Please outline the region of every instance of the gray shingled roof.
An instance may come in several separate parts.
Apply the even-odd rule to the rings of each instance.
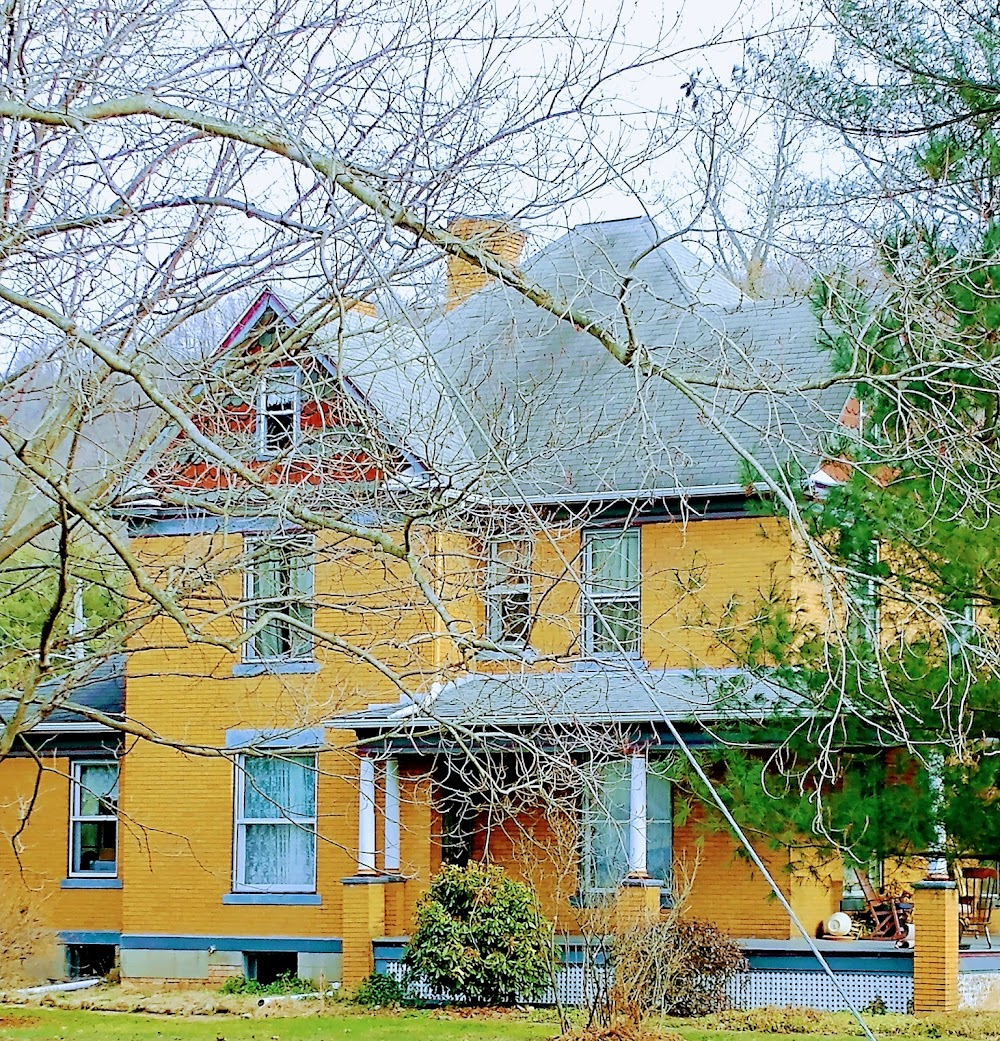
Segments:
[[[124,654],[115,654],[84,672],[78,682],[72,682],[72,672],[65,681],[53,682],[40,686],[33,703],[40,708],[52,700],[58,705],[67,700],[112,716],[123,715],[125,708],[125,683],[126,659]],[[51,728],[66,724],[77,724],[89,722],[88,718],[64,708],[58,707],[45,715],[39,722]],[[0,699],[0,726],[9,720],[17,702],[11,699]]]
[[[804,706],[801,697],[740,669],[666,670],[589,665],[566,671],[537,673],[527,670],[504,674],[472,674],[447,684],[420,700],[378,705],[328,721],[328,726],[359,731],[404,732],[457,726],[483,728],[547,725],[583,725],[595,723],[653,723],[667,719],[678,722],[717,722],[743,720],[764,720],[778,714],[802,713]]]
[[[427,327],[425,357],[434,357],[451,415],[462,425],[471,453],[487,467],[484,489],[494,494],[558,500],[662,489],[700,489],[741,486],[746,480],[737,455],[711,421],[719,421],[770,470],[795,457],[811,469],[820,454],[819,443],[833,430],[849,392],[843,384],[824,390],[802,389],[830,377],[830,355],[817,347],[817,323],[807,302],[755,302],[677,243],[659,244],[660,232],[648,219],[582,225],[539,253],[525,268],[528,276],[624,335],[625,322],[618,298],[626,278],[631,279],[625,298],[639,340],[673,371],[686,377],[705,400],[699,406],[659,377],[648,377],[615,361],[592,337],[553,317],[502,284],[493,285]],[[718,382],[745,389],[719,390]]]

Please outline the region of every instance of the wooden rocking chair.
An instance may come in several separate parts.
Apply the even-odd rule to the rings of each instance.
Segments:
[[[877,892],[865,872],[854,869],[867,905],[867,909],[872,919],[873,929],[870,939],[875,940],[898,941],[907,937],[907,927],[905,916],[897,905],[896,899]]]
[[[997,893],[997,870],[986,867],[966,867],[961,871],[959,902],[959,920],[960,938],[967,933],[975,935],[982,933],[985,937],[988,947],[992,948],[989,926],[991,914]]]

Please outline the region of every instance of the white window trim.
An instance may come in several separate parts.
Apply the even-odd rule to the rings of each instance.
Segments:
[[[275,458],[283,453],[271,451],[267,447],[267,417],[266,402],[268,381],[279,382],[291,385],[293,418],[291,427],[292,439],[291,449],[297,447],[301,439],[301,423],[302,401],[301,370],[296,367],[282,367],[267,370],[258,390],[256,408],[256,431],[258,458],[269,459]]]
[[[642,562],[640,528],[634,526],[622,528],[585,530],[582,534],[584,554],[583,563],[584,568],[581,592],[581,634],[584,653],[592,657],[608,658],[640,658],[642,645],[641,588]],[[640,582],[632,590],[611,594],[594,591],[591,581],[593,572],[592,555],[592,540],[597,537],[622,536],[627,535],[636,539],[637,547],[637,572]],[[594,615],[600,612],[603,604],[615,603],[624,601],[634,602],[637,609],[637,629],[634,649],[616,649],[597,651],[594,647]]]
[[[274,758],[308,757],[313,760],[312,772],[314,789],[313,797],[314,817],[287,814],[285,807],[280,807],[281,816],[276,818],[245,818],[242,813],[247,777],[244,764],[247,758],[259,758],[240,755],[235,759],[233,861],[233,892],[258,893],[315,893],[317,889],[318,835],[318,773],[315,753],[289,750],[282,755],[275,755]],[[245,831],[246,825],[269,825],[293,824],[309,830],[314,837],[313,873],[311,882],[304,885],[283,885],[279,884],[257,885],[245,882]]]
[[[244,546],[247,562],[243,575],[243,595],[245,607],[242,613],[242,629],[245,634],[258,620],[260,610],[258,606],[248,606],[257,599],[254,588],[255,582],[254,557],[260,547],[278,547],[283,544],[274,538],[263,537],[258,539],[244,539]],[[256,653],[255,637],[243,641],[241,659],[244,664],[253,665],[272,663],[311,663],[315,661],[314,642],[311,637],[309,651],[299,655],[284,657],[262,657]],[[306,594],[311,597],[314,591],[315,575],[315,563],[313,559],[315,544],[311,536],[293,536],[288,538],[284,545],[293,545],[300,548],[303,556],[309,560],[307,567],[308,577]],[[315,617],[315,607],[311,605],[310,609]]]
[[[120,760],[106,757],[101,758],[75,759],[71,761],[70,780],[70,795],[68,837],[68,878],[100,878],[109,879],[118,877],[119,861],[119,853],[118,814],[84,815],[80,813],[80,805],[83,786],[81,779],[82,768],[89,766],[101,766],[114,765],[118,770],[118,782],[120,787]],[[75,834],[77,823],[97,823],[112,820],[116,823],[115,848],[115,872],[74,870]]]
[[[499,646],[522,650],[529,646],[530,640],[532,602],[531,576],[532,544],[530,539],[498,539],[490,539],[487,545],[487,559],[486,586],[484,599],[486,612],[486,633],[489,639]],[[528,602],[528,626],[524,638],[520,640],[504,638],[503,629],[503,621],[499,598],[516,593],[526,593]],[[499,561],[498,552],[500,545],[521,544],[524,548],[523,564],[526,572],[524,580],[519,582],[505,582],[496,580]]]

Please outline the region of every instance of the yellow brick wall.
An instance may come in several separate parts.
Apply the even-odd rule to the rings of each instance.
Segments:
[[[342,934],[343,877],[353,873],[357,822],[357,763],[350,754],[326,753],[321,758],[318,885],[323,907],[228,906],[220,901],[231,888],[233,829],[233,767],[226,761],[139,742],[129,751],[122,806],[131,828],[121,856],[129,881],[123,924],[124,932],[328,936]],[[311,675],[232,677],[239,656],[222,648],[187,644],[174,622],[159,619],[140,632],[129,660],[129,711],[137,720],[171,739],[209,748],[224,744],[226,730],[297,727],[375,702],[398,700],[398,690],[376,670],[347,655],[319,647],[316,656],[322,671]],[[788,589],[793,571],[788,541],[777,521],[744,519],[642,525],[644,654],[654,667],[732,664],[732,651],[719,634],[723,619],[737,632],[757,598],[775,584]],[[317,626],[371,650],[404,673],[410,686],[425,690],[432,680],[456,675],[459,659],[403,566],[360,545],[324,534],[317,538]],[[692,900],[692,911],[744,935],[787,936],[788,922],[762,882],[723,836],[695,834],[691,821],[675,837],[679,856],[702,856]],[[539,534],[533,553],[534,646],[543,652],[566,653],[579,649],[579,536],[576,531],[552,529]],[[547,906],[562,913],[576,887],[576,857],[563,854],[575,841],[572,822],[538,812],[490,834],[490,856],[537,882]],[[391,935],[407,932],[417,899],[440,862],[440,820],[429,802],[429,779],[404,769],[402,777],[402,873],[411,879],[385,900],[383,928]],[[155,573],[208,560],[217,573],[216,593],[198,603],[197,620],[218,636],[233,637],[239,623],[232,614],[204,621],[242,595],[242,577],[232,563],[243,542],[238,536],[154,537],[133,540],[137,553]],[[482,548],[474,541],[448,535],[427,543],[428,571],[435,589],[469,629],[482,628]],[[821,901],[805,884],[792,893],[814,916]],[[787,855],[767,854],[788,887]],[[351,735],[330,733],[330,742],[347,741]]]
[[[702,667],[735,665],[733,648],[746,639],[746,627],[758,601],[774,587],[789,592],[793,560],[789,540],[780,521],[748,518],[695,521],[686,524],[647,524],[641,528],[643,651],[643,655],[652,667]]]
[[[5,886],[17,887],[39,910],[43,919],[55,930],[80,930],[119,931],[121,922],[122,889],[60,889],[60,882],[68,875],[69,819],[69,759],[43,756],[43,772],[37,798],[26,826],[17,841],[20,863],[12,845],[12,840],[29,805],[37,774],[35,761],[25,758],[10,758],[0,762],[0,878]],[[125,826],[120,826],[119,847],[127,840]],[[119,861],[119,876],[123,877],[122,865]]]

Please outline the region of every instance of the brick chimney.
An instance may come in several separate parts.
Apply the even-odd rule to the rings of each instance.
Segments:
[[[448,229],[453,235],[471,242],[480,248],[491,253],[500,260],[515,266],[528,236],[503,218],[462,216],[454,219],[449,224]],[[460,258],[449,255],[447,259],[447,294],[445,310],[450,310],[464,302],[490,282],[491,277],[480,268]]]

